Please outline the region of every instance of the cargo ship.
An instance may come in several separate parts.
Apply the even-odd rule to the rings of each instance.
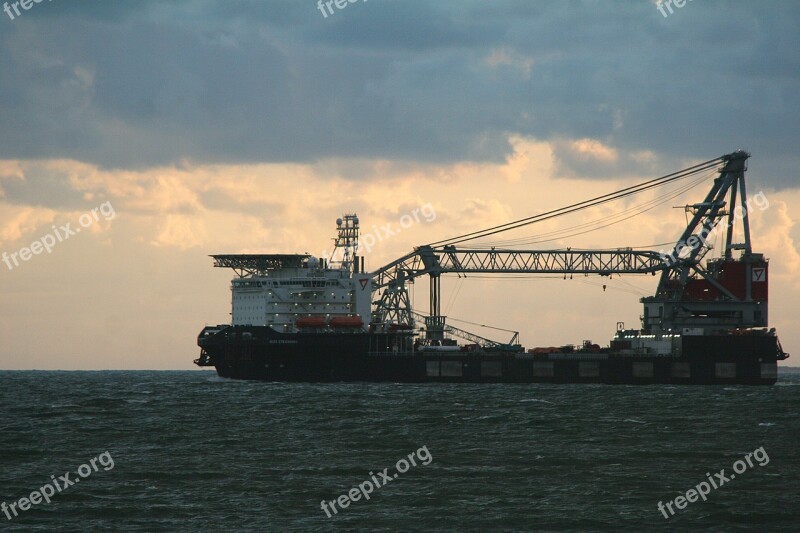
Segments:
[[[787,358],[774,329],[768,326],[768,259],[751,249],[748,211],[752,206],[745,187],[747,152],[737,151],[653,180],[528,218],[415,248],[412,252],[372,272],[365,272],[363,256],[358,256],[359,218],[354,212],[337,219],[334,252],[328,259],[305,254],[253,254],[213,255],[214,266],[233,269],[231,323],[205,327],[198,336],[198,367],[213,367],[224,378],[286,382],[400,382],[671,384],[728,384],[771,385],[777,381],[777,362]],[[496,341],[452,326],[440,311],[440,277],[452,273],[600,275],[661,275],[654,295],[642,298],[641,328],[628,329],[619,321],[607,347],[586,340],[574,345],[524,348],[515,334],[509,342]],[[712,188],[702,202],[685,206],[690,222],[669,253],[628,248],[608,250],[561,249],[551,250],[523,250],[458,246],[516,229],[703,174],[714,175]],[[431,307],[425,316],[412,310],[408,290],[409,282],[428,277]],[[712,249],[710,234],[719,231],[725,239],[720,256],[701,261]],[[734,238],[734,225],[742,226],[738,243]]]

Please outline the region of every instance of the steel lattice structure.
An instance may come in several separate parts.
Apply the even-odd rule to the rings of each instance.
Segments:
[[[670,318],[685,314],[682,306],[692,305],[697,308],[692,311],[699,316],[705,311],[716,314],[744,311],[756,317],[752,322],[760,323],[766,320],[766,312],[758,309],[759,302],[751,301],[751,282],[748,277],[745,298],[737,297],[702,266],[701,261],[711,247],[704,238],[723,220],[728,220],[724,258],[731,261],[733,249],[744,251],[742,262],[763,261],[763,256],[752,253],[751,247],[744,172],[749,153],[737,151],[714,160],[725,163],[703,202],[685,207],[693,216],[674,247],[666,254],[650,250],[634,250],[630,248],[607,250],[563,249],[553,250],[461,249],[452,244],[420,246],[411,253],[392,262],[373,273],[374,288],[383,292],[375,304],[374,320],[381,322],[387,318],[413,325],[413,314],[407,304],[406,284],[425,274],[430,277],[430,316],[440,316],[440,275],[450,273],[466,275],[484,273],[509,274],[594,274],[604,276],[615,274],[662,274],[655,296],[642,299],[643,303],[659,304],[658,315],[664,324],[674,325]],[[722,295],[717,302],[687,302],[682,294],[689,277],[701,277]],[[744,243],[733,243],[734,209],[739,205],[744,213],[740,221],[743,229]],[[476,232],[449,241],[458,242],[469,240],[470,235],[485,233]],[[687,318],[684,325],[692,322]]]

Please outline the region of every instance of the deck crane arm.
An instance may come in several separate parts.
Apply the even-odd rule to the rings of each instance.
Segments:
[[[451,244],[437,247],[426,245],[376,271],[373,276],[373,287],[382,293],[380,299],[376,301],[375,322],[396,321],[400,323],[413,324],[413,313],[403,311],[406,306],[410,309],[405,292],[405,284],[425,275],[431,277],[430,308],[431,316],[440,316],[440,275],[449,273],[466,274],[491,273],[514,274],[592,274],[607,276],[614,274],[653,274],[670,268],[658,252],[627,249],[613,250],[508,250],[488,249],[484,250],[460,249]]]
[[[546,274],[594,274],[605,276],[616,274],[662,274],[656,295],[642,300],[658,318],[644,327],[665,328],[698,324],[721,325],[736,313],[747,315],[743,322],[758,325],[766,322],[766,312],[751,295],[752,281],[748,275],[744,297],[737,295],[718,278],[724,266],[714,264],[714,272],[702,267],[700,262],[711,247],[705,238],[725,218],[729,222],[723,260],[731,261],[732,249],[742,249],[745,262],[763,269],[763,256],[751,252],[744,177],[748,152],[737,151],[660,178],[539,215],[423,246],[373,272],[373,286],[381,295],[375,303],[373,322],[415,324],[405,285],[424,275],[430,276],[430,318],[440,318],[440,329],[444,330],[444,319],[440,313],[440,276],[447,273]],[[557,250],[461,249],[457,244],[517,228],[628,196],[715,167],[720,172],[703,202],[685,207],[694,214],[670,254],[626,248],[608,250],[562,249]],[[702,289],[715,296],[715,302],[709,302],[707,297],[686,296],[686,285],[691,276],[703,279],[709,288]],[[741,204],[744,244],[732,243],[732,230],[735,220],[734,207]]]
[[[417,248],[415,252],[393,262],[376,271],[374,277],[374,287],[379,289],[394,284],[402,272],[407,282],[422,275],[437,275],[445,273],[496,273],[519,274],[531,273],[552,274],[644,274],[660,272],[668,267],[658,252],[627,249],[611,250],[582,250],[578,249],[540,250],[468,249],[458,249],[453,244],[435,248],[427,245]]]

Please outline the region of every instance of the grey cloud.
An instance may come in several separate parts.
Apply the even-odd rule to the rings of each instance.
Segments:
[[[107,167],[145,168],[188,159],[199,163],[316,162],[330,158],[377,158],[420,162],[503,161],[510,151],[508,135],[522,135],[544,140],[596,138],[616,149],[622,156],[619,166],[579,165],[565,158],[560,166],[597,178],[644,171],[658,173],[676,170],[676,161],[711,158],[738,148],[750,149],[760,161],[763,178],[774,186],[795,186],[800,105],[799,5],[791,1],[763,3],[692,2],[665,19],[650,2],[382,1],[356,2],[324,19],[313,1],[256,1],[93,2],[72,0],[38,5],[17,21],[0,20],[0,158],[40,158],[69,157]],[[642,167],[630,154],[645,150],[657,153],[656,163]]]
[[[262,218],[267,218],[271,219],[281,215],[285,212],[285,206],[278,203],[250,199],[250,198],[237,196],[225,190],[216,188],[213,188],[200,194],[199,198],[204,207],[208,209],[239,214],[244,214]]]
[[[76,191],[69,183],[69,177],[64,173],[43,169],[33,169],[25,172],[24,179],[0,175],[0,188],[2,200],[11,204],[36,206],[57,209],[82,209],[91,203],[86,200],[81,192]]]

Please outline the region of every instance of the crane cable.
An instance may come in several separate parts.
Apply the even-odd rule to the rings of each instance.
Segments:
[[[494,241],[480,242],[470,246],[462,247],[466,249],[477,248],[525,245],[548,242],[584,234],[623,222],[657,207],[676,198],[703,183],[713,171],[690,183],[670,192],[668,196],[654,199],[627,209],[609,216],[599,218],[585,223],[554,231],[501,241]],[[585,228],[590,228],[583,231],[569,232]]]
[[[664,184],[675,180],[682,179],[708,169],[716,167],[724,158],[718,157],[673,173],[610,193],[560,208],[493,227],[430,243],[427,246],[440,246],[457,244],[500,233],[552,218],[561,216],[632,195]]]

